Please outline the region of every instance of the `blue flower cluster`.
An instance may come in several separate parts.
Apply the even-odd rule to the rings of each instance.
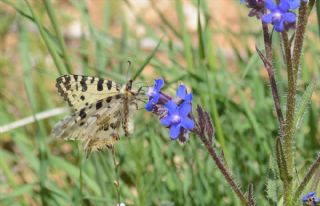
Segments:
[[[247,7],[252,9],[251,10],[248,16],[255,16],[260,19],[261,18],[264,23],[271,24],[274,26],[275,31],[280,32],[287,30],[291,28],[294,28],[296,20],[296,14],[291,11],[300,7],[301,1],[306,2],[308,1],[306,0],[280,0],[279,4],[275,4],[275,0],[240,0],[240,3],[246,3]],[[265,13],[266,9],[270,11],[269,13]]]
[[[178,89],[176,94],[177,98],[174,99],[167,95],[161,92],[164,83],[163,79],[156,79],[153,87],[149,87],[147,94],[149,100],[145,106],[146,111],[151,111],[160,117],[160,123],[166,127],[170,128],[170,136],[172,140],[178,139],[183,142],[187,140],[189,132],[193,129],[195,125],[193,119],[192,121],[190,113],[192,110],[192,94],[190,93],[188,94],[185,86],[181,84]]]
[[[303,196],[302,201],[305,206],[313,206],[320,205],[320,198],[316,197],[316,196],[315,192],[310,192],[305,196]]]
[[[274,28],[277,32],[281,32],[285,30],[285,25],[294,24],[296,21],[296,15],[290,11],[289,10],[289,9],[293,9],[300,5],[300,0],[299,0],[299,4],[295,3],[298,1],[280,0],[280,1],[278,5],[273,1],[275,0],[265,0],[265,7],[271,12],[262,16],[262,21],[265,23],[271,23],[274,27]],[[289,1],[290,2],[292,3],[290,5]]]

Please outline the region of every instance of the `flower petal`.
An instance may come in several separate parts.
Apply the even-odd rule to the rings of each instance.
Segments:
[[[191,102],[192,100],[192,93],[189,93],[189,94],[185,96],[184,100],[187,102]]]
[[[147,103],[146,102],[145,109],[148,111],[152,111],[153,107],[153,104],[151,98],[150,99]]]
[[[179,108],[179,115],[183,118],[187,116],[190,112],[192,108],[192,105],[189,103],[183,103],[179,106],[178,110]]]
[[[185,98],[187,93],[186,88],[183,84],[181,84],[178,89],[176,95],[182,99],[184,99]]]
[[[265,23],[271,23],[272,21],[272,15],[273,17],[272,13],[268,13],[270,14],[264,14],[262,17],[262,21]]]
[[[274,0],[265,0],[265,7],[271,11],[275,10],[276,8],[277,10],[277,6],[274,1]]]
[[[302,200],[304,203],[307,202],[309,198],[315,198],[315,192],[310,192],[306,195],[302,197],[304,198]]]
[[[282,32],[284,29],[284,23],[285,22],[281,21],[279,23],[274,25],[274,29],[278,32]]]
[[[169,101],[164,105],[166,109],[167,108],[168,109],[168,113],[171,114],[176,112],[177,108],[177,107],[176,103],[171,100]]]
[[[299,7],[300,6],[301,0],[289,0],[289,5],[290,9],[294,10],[295,9]]]
[[[194,127],[195,126],[193,121],[192,120],[188,118],[183,118],[185,119],[182,119],[181,123],[182,127],[188,130],[192,130]]]
[[[295,22],[296,20],[296,15],[295,14],[291,12],[288,12],[284,14],[283,17],[284,21],[291,23]]]
[[[172,119],[170,115],[168,115],[166,116],[161,119],[160,118],[160,123],[164,126],[168,127],[171,123],[171,119]]]
[[[279,9],[283,12],[287,12],[290,6],[289,2],[287,1],[289,0],[280,0],[280,2],[278,6]]]
[[[154,86],[155,90],[160,91],[160,90],[163,86],[164,85],[164,81],[161,77],[160,79],[156,79],[155,81],[155,85]]]
[[[158,103],[160,95],[160,93],[159,92],[155,93],[152,97],[153,103]]]
[[[179,124],[174,124],[176,125],[172,125],[170,129],[170,136],[172,140],[173,140],[177,139],[180,133],[181,125]]]
[[[316,205],[320,203],[320,198],[315,198],[313,203],[315,204],[313,205]]]

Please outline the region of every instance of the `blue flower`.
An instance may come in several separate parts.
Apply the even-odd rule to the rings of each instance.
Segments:
[[[176,93],[176,95],[184,101],[183,103],[191,103],[192,99],[192,95],[190,92],[188,95],[186,88],[183,84],[181,84],[178,89]]]
[[[181,134],[182,134],[187,131],[190,131],[194,128],[194,123],[188,116],[192,108],[192,107],[191,103],[182,103],[178,107],[174,101],[170,100],[164,105],[167,110],[167,115],[160,120],[161,124],[167,127],[170,127],[170,136],[172,140],[176,140],[179,136]]]
[[[289,5],[290,9],[294,10],[295,9],[299,7],[300,7],[301,1],[307,2],[307,0],[288,0]]]
[[[164,81],[161,77],[160,79],[156,79],[153,87],[149,87],[147,94],[148,97],[149,95],[149,100],[145,106],[145,109],[148,111],[152,111],[153,107],[154,104],[158,103],[159,99],[160,99],[161,93],[160,91],[164,84]]]
[[[315,206],[320,203],[320,198],[317,198],[315,194],[315,192],[310,192],[305,196],[303,196],[302,201],[304,205],[309,206]]]
[[[268,14],[264,14],[262,17],[262,21],[265,23],[271,23],[274,27],[274,28],[277,32],[281,32],[285,30],[285,24],[295,23],[296,19],[296,15],[293,13],[289,11],[290,5],[288,1],[289,0],[280,0],[280,2],[278,6],[273,0],[265,0],[265,7],[271,12]]]

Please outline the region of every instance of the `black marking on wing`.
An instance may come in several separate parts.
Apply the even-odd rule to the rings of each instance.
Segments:
[[[87,90],[87,83],[86,85],[87,76],[82,76],[82,78],[80,82],[80,84],[82,88],[82,92],[88,91]]]
[[[107,86],[108,90],[111,90],[112,86],[112,81],[108,80],[107,82]]]
[[[85,149],[88,153],[107,147],[112,147],[119,137],[118,131],[119,132],[121,128],[121,123],[126,136],[134,129],[128,123],[131,119],[129,116],[131,108],[129,112],[129,105],[135,102],[139,94],[131,91],[129,82],[125,92],[121,93],[118,85],[110,81],[92,77],[84,77],[80,75],[66,75],[57,79],[57,85],[59,93],[71,104],[70,100],[79,109],[72,114],[55,127],[53,132],[57,137],[74,140],[80,140],[84,142]],[[107,94],[105,92],[111,89],[113,90]],[[75,92],[76,87],[81,91]],[[102,92],[98,91],[100,87]],[[97,97],[102,97],[102,99],[98,99]],[[124,104],[126,104],[126,108],[124,108]],[[82,93],[84,90],[87,92]],[[67,90],[68,88],[72,90]]]
[[[85,108],[84,108],[80,110],[79,115],[81,118],[82,119],[83,119],[87,116],[85,110]]]
[[[110,97],[108,97],[106,98],[106,102],[109,103],[112,99],[111,95]]]
[[[102,101],[98,101],[96,104],[96,110],[100,109],[102,107],[103,103]]]
[[[100,95],[102,100],[108,96],[112,96],[112,92],[115,96],[120,90],[120,85],[115,83],[110,80],[105,80],[101,78],[92,77],[88,76],[76,75],[64,75],[56,79],[56,86],[60,95],[62,96],[64,100],[68,102],[68,105],[76,111],[80,108],[95,102],[99,100]],[[110,91],[109,93],[106,91]]]
[[[97,86],[97,90],[100,91],[104,90],[103,89],[103,79],[99,79]]]

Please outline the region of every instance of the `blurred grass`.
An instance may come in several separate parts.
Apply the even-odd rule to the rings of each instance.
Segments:
[[[130,1],[118,2],[105,1],[102,8],[103,19],[100,28],[95,24],[87,1],[72,1],[64,4],[47,0],[30,2],[30,7],[23,1],[1,0],[0,15],[5,17],[0,26],[1,42],[5,45],[0,56],[0,116],[0,126],[30,115],[64,105],[54,88],[55,80],[60,74],[71,73],[108,77],[123,83],[127,80],[127,61],[134,63],[129,75],[146,85],[151,85],[154,77],[163,76],[167,83],[167,91],[173,93],[180,81],[189,86],[194,94],[194,105],[200,104],[206,108],[211,115],[216,128],[215,147],[224,149],[224,156],[243,190],[253,183],[258,205],[268,205],[265,192],[269,166],[273,153],[277,127],[270,90],[261,62],[251,48],[250,39],[254,39],[257,45],[262,48],[260,28],[256,26],[257,21],[246,17],[247,8],[234,6],[239,10],[239,29],[218,27],[220,22],[214,16],[208,1],[193,1],[192,5],[202,13],[194,16],[198,23],[197,31],[188,31],[185,13],[187,1],[179,0],[170,2],[172,19],[154,3],[149,9],[154,10],[159,21],[156,25],[150,24],[145,16],[136,14]],[[0,205],[116,205],[117,197],[113,182],[118,179],[110,151],[95,153],[86,160],[78,143],[52,139],[49,135],[52,127],[64,115],[60,115],[0,135]],[[129,205],[240,205],[198,140],[192,136],[189,142],[183,146],[169,140],[168,131],[159,126],[158,119],[142,110],[135,117],[136,127],[135,134],[129,139],[123,138],[116,146],[116,158],[119,163],[121,200]],[[313,102],[308,108],[305,101],[310,98],[310,92],[303,95],[305,85],[309,85],[313,76],[319,77],[319,44],[317,23],[313,20],[306,39],[305,60],[302,65],[301,108],[299,115],[309,110],[300,123],[297,142],[297,169],[301,176],[314,157],[319,144],[319,87],[313,85],[307,90],[314,89]],[[66,5],[77,13],[82,32],[79,38],[64,38],[67,23],[74,17],[63,9]],[[277,60],[281,54],[276,52],[275,59],[277,77],[283,104],[286,88],[283,62]],[[226,49],[215,39],[222,36],[232,46]],[[152,47],[143,48],[143,42],[151,39]],[[127,18],[124,6],[133,12],[133,17]],[[143,27],[144,35],[138,34],[137,26]],[[279,46],[279,40],[274,33],[274,44]],[[132,26],[132,22],[137,22],[136,26]],[[114,33],[114,27],[120,30]],[[247,24],[254,25],[251,29]]]

